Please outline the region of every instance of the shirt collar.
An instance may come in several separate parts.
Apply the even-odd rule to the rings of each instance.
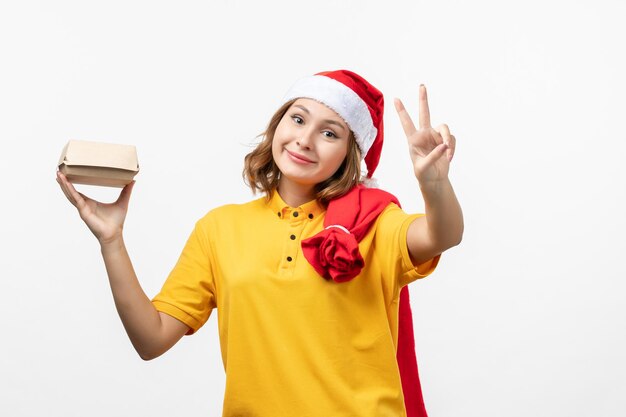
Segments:
[[[312,219],[320,215],[325,211],[325,208],[316,198],[297,207],[291,207],[284,202],[277,190],[274,190],[269,202],[267,204],[274,214],[281,218],[289,217],[290,213],[297,212],[305,218]]]

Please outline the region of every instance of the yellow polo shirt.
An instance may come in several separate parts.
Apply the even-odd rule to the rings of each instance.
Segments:
[[[276,191],[269,202],[262,198],[243,204],[222,206],[211,211],[197,222],[176,265],[152,302],[155,308],[189,325],[191,335],[207,321],[213,309],[217,308],[221,351],[226,377],[223,417],[341,417],[395,417],[406,416],[396,354],[398,322],[399,291],[401,287],[432,272],[438,263],[438,256],[417,267],[412,266],[406,244],[407,229],[412,220],[424,214],[408,215],[392,202],[384,211],[358,246],[366,264],[360,275],[345,283],[328,281],[319,276],[303,255],[300,241],[323,230],[325,209],[314,200],[295,208],[289,207]]]

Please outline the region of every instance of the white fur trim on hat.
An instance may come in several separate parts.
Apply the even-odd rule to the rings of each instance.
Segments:
[[[295,83],[289,90],[284,98],[284,102],[297,98],[309,98],[321,102],[333,110],[342,117],[349,127],[354,133],[356,141],[361,151],[361,158],[365,157],[378,133],[366,104],[353,90],[342,83],[331,78],[321,75],[315,75],[302,78]]]

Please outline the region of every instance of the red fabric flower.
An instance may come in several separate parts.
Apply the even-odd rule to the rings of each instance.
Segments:
[[[352,233],[348,233],[339,227],[329,227],[311,238],[302,242],[302,246],[305,257],[318,273],[326,279],[331,279],[337,282],[344,282],[353,278],[359,274],[364,265],[364,261],[359,251],[358,243],[355,237]]]

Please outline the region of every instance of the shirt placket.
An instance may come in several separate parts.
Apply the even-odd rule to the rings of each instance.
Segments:
[[[295,270],[295,266],[299,255],[300,238],[305,224],[305,215],[300,208],[293,209],[289,208],[285,208],[283,211],[284,220],[288,222],[288,226],[284,238],[284,248],[280,265],[281,274],[292,277]]]

